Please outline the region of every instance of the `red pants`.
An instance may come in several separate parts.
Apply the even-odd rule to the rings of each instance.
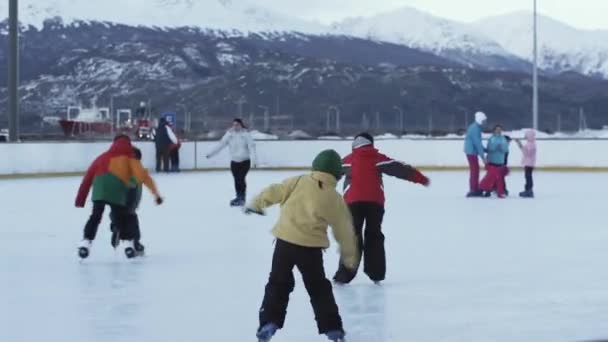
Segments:
[[[496,188],[497,195],[501,197],[505,195],[505,176],[508,170],[507,167],[488,164],[487,167],[487,172],[485,176],[482,180],[480,186],[482,190],[487,192],[492,191]]]
[[[470,155],[468,154],[466,155],[469,166],[470,172],[469,178],[470,188],[470,192],[477,192],[479,189],[479,160],[477,155]]]

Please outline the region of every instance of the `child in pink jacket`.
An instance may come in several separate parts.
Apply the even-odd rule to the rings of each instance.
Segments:
[[[536,163],[536,155],[537,151],[536,144],[536,135],[534,130],[530,129],[525,131],[526,144],[524,145],[518,140],[516,140],[517,144],[523,153],[522,164],[524,166],[525,174],[525,190],[518,195],[523,198],[534,198],[533,187],[533,173]]]

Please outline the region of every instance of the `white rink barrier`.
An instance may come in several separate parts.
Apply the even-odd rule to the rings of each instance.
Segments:
[[[84,172],[96,156],[109,148],[110,142],[65,142],[49,143],[38,143],[0,144],[0,176],[75,174]],[[438,169],[455,170],[467,167],[462,140],[404,140],[380,140],[375,143],[382,152],[394,158],[424,169]],[[608,171],[608,140],[538,140],[538,169],[565,170],[595,170]],[[349,152],[351,141],[345,140],[316,140],[312,141],[257,141],[258,167],[273,169],[308,168],[316,154],[323,149],[334,149],[343,155]],[[229,167],[229,155],[226,149],[213,159],[206,159],[205,156],[217,142],[185,142],[180,151],[180,166],[182,170],[204,170],[223,169]],[[137,142],[134,144],[142,150],[144,165],[152,171],[155,165],[155,145],[151,142]],[[513,141],[509,158],[510,165],[519,166],[521,153]]]

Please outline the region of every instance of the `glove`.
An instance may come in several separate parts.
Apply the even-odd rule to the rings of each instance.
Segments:
[[[259,211],[251,208],[245,207],[243,211],[247,215],[255,214],[261,216],[265,216],[265,213],[263,211]]]
[[[413,181],[416,183],[426,186],[428,186],[430,183],[430,179],[424,175],[420,172],[417,172],[414,177]]]
[[[75,207],[78,208],[84,208],[85,206],[85,200],[80,198],[76,198],[75,203]]]
[[[424,177],[424,179],[422,183],[421,184],[426,187],[429,187],[431,183],[430,179],[428,177]]]
[[[155,201],[156,204],[159,205],[163,204],[164,201],[162,197],[160,197],[160,196],[156,198]]]

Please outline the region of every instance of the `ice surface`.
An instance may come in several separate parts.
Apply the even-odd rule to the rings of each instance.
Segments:
[[[350,342],[460,342],[576,341],[608,337],[608,292],[607,288],[608,230],[605,226],[605,174],[537,173],[537,199],[464,200],[467,181],[465,173],[431,173],[432,187],[427,189],[387,178],[387,209],[385,226],[388,260],[388,278],[382,286],[372,285],[362,273],[351,286],[334,288]],[[75,251],[89,210],[76,209],[72,206],[79,178],[0,181],[2,218],[0,240],[0,341],[89,342],[254,341],[258,309],[270,267],[273,239],[269,232],[278,211],[271,210],[268,217],[248,217],[227,206],[232,194],[232,180],[227,172],[156,176],[167,204],[156,208],[147,192],[139,213],[148,257],[130,263],[110,248],[107,218],[102,225],[90,259],[80,263]],[[316,334],[312,310],[298,275],[296,289],[291,298],[285,329],[279,332],[273,341],[305,342],[326,340]],[[257,172],[250,174],[250,193],[294,173]],[[335,243],[324,255],[328,276],[334,273],[338,258]],[[515,172],[508,180],[510,191],[517,192],[522,187],[523,175]]]

